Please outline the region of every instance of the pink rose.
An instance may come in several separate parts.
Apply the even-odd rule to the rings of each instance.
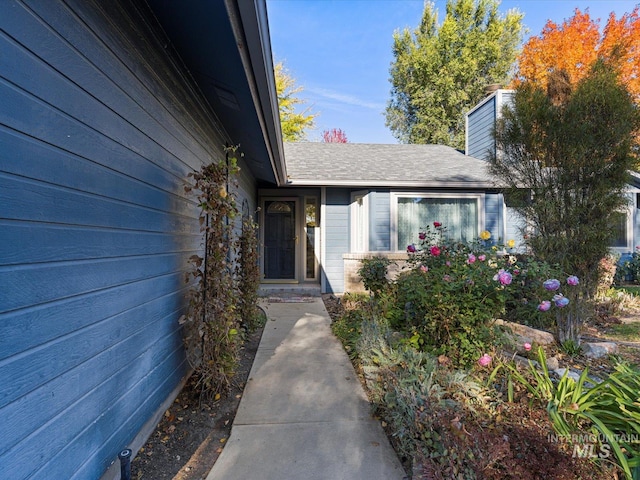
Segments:
[[[419,239],[421,240],[425,240],[426,238],[426,233],[424,232],[420,232],[419,235]]]
[[[472,253],[471,252],[468,256],[467,262],[470,264],[473,264],[476,260],[476,256]]]
[[[441,252],[440,248],[436,246],[432,246],[430,249],[430,251],[431,255],[435,256],[439,256],[441,253]]]
[[[434,221],[433,224],[435,228],[438,228],[442,226],[442,224],[440,222],[436,221]]]
[[[484,367],[489,366],[492,360],[491,356],[485,353],[479,358],[478,363],[481,367]]]

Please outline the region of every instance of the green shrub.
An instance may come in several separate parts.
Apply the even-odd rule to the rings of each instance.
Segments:
[[[372,257],[374,258],[360,260],[362,264],[357,273],[362,277],[364,287],[375,296],[378,296],[388,288],[390,282],[387,277],[388,266],[392,263],[388,258],[382,257]]]
[[[615,276],[616,283],[619,285],[627,282],[640,283],[640,245],[635,249],[634,253],[619,264]]]
[[[517,274],[516,260],[514,256],[503,254],[497,246],[489,247],[482,240],[470,245],[447,241],[444,228],[437,221],[435,229],[427,228],[420,235],[421,241],[419,246],[410,246],[409,270],[400,274],[396,280],[394,292],[394,302],[387,315],[392,327],[419,336],[418,346],[423,349],[448,356],[458,365],[470,365],[497,339],[489,323],[504,312],[505,302],[505,290]]]

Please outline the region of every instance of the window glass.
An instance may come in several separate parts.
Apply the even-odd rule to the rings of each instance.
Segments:
[[[628,246],[627,235],[627,216],[625,212],[614,212],[611,218],[611,229],[613,233],[612,238],[610,245],[612,247],[620,247],[624,248]]]
[[[408,245],[419,241],[418,235],[421,230],[437,221],[445,227],[447,236],[449,240],[469,242],[478,238],[478,200],[474,198],[422,198],[398,197],[397,214],[398,249],[403,250]]]

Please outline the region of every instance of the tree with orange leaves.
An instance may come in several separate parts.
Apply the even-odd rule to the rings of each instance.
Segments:
[[[616,69],[622,82],[635,99],[636,103],[640,103],[640,21],[639,8],[637,7],[630,13],[626,13],[619,18],[611,13],[603,30],[599,29],[599,20],[592,19],[587,11],[583,13],[577,8],[574,15],[559,25],[549,20],[539,36],[533,36],[525,44],[518,60],[517,70],[514,82],[516,86],[526,81],[532,82],[546,88],[549,74],[554,71],[563,71],[567,73],[571,84],[574,85],[587,76],[597,59],[601,59]]]

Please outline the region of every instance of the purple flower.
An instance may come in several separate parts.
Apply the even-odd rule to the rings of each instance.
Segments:
[[[421,240],[425,240],[427,235],[426,234],[425,232],[420,232],[419,235],[419,239]]]
[[[416,252],[416,248],[414,244],[411,244],[407,246],[407,251],[410,253],[414,253]]]
[[[559,289],[560,288],[560,284],[559,280],[555,279],[548,279],[550,280],[546,280],[543,284],[544,288],[549,291],[554,291]]]
[[[552,299],[556,306],[556,307],[560,308],[564,307],[569,304],[569,299],[565,297],[561,294],[556,294]]]
[[[578,285],[579,281],[578,277],[574,275],[567,277],[567,284],[573,286]]]
[[[549,310],[551,306],[551,302],[547,300],[545,300],[538,305],[538,310],[544,312]]]

